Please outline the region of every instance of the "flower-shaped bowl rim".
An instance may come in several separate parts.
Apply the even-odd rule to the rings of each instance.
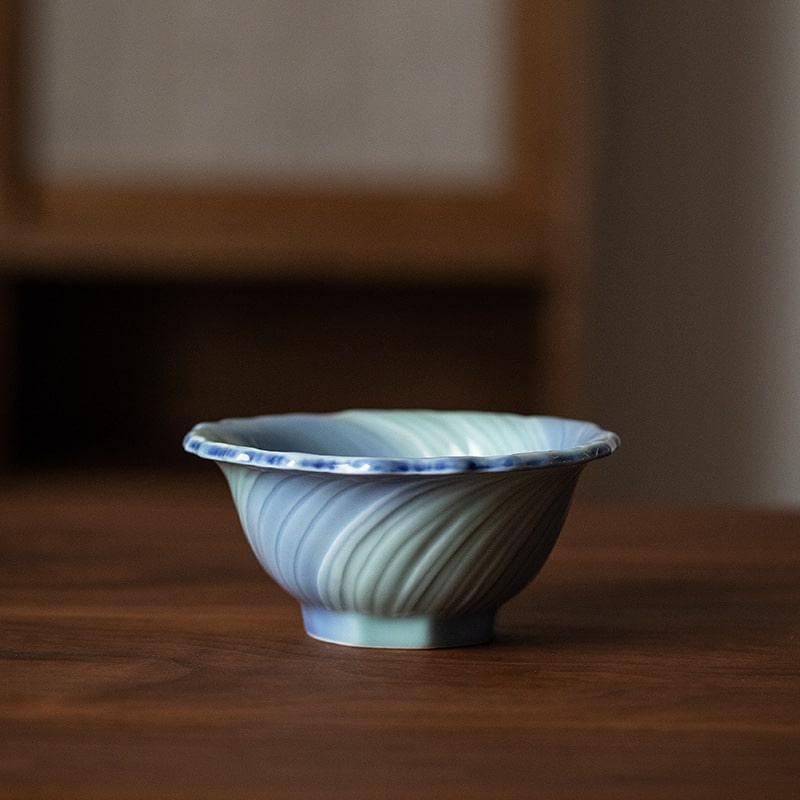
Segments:
[[[610,455],[619,446],[620,440],[617,434],[603,429],[591,422],[554,416],[532,415],[510,415],[543,422],[583,424],[593,435],[583,443],[569,448],[530,451],[485,456],[465,455],[451,455],[407,458],[394,457],[343,456],[272,450],[220,441],[204,434],[206,429],[232,423],[272,418],[285,415],[264,415],[250,418],[228,418],[213,422],[199,422],[184,436],[183,445],[185,450],[206,459],[256,468],[356,475],[363,474],[450,474],[480,472],[504,472],[522,469],[539,469],[548,467],[580,464]],[[337,412],[313,415],[335,417]]]

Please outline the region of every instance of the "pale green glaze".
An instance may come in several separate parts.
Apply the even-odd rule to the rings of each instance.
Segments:
[[[357,412],[331,415],[292,415],[206,424],[194,450],[218,461],[227,479],[247,538],[262,566],[302,606],[307,632],[318,639],[359,646],[384,647],[442,647],[490,640],[496,610],[528,584],[546,560],[560,532],[576,482],[587,461],[614,449],[617,438],[587,423],[496,414],[421,412]]]

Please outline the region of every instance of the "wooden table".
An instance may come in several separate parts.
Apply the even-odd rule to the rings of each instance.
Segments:
[[[727,510],[575,507],[552,557],[536,581],[502,611],[497,640],[490,645],[443,651],[374,651],[324,644],[305,637],[296,605],[263,574],[247,547],[220,476],[206,482],[158,477],[118,480],[33,478],[0,488],[0,798],[566,798],[800,798],[800,516]]]

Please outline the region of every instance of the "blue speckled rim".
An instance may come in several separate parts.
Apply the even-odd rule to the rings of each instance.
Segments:
[[[335,456],[266,450],[208,439],[202,431],[215,423],[199,423],[184,437],[183,446],[185,450],[206,459],[261,469],[346,474],[446,474],[476,472],[501,472],[522,469],[534,469],[584,463],[610,455],[619,445],[619,437],[614,433],[593,426],[597,434],[583,444],[568,449],[528,452],[491,456],[459,456],[408,458],[376,458],[356,456]]]

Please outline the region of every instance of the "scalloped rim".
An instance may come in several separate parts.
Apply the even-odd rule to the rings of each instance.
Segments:
[[[209,460],[240,465],[252,468],[355,475],[362,474],[447,474],[481,472],[503,472],[524,469],[537,469],[556,466],[584,463],[611,455],[619,445],[620,440],[616,433],[603,430],[593,423],[583,422],[596,428],[597,434],[583,444],[569,449],[526,452],[489,456],[456,456],[407,458],[379,458],[355,456],[335,456],[293,452],[273,451],[210,440],[203,435],[203,429],[209,425],[221,424],[204,422],[196,424],[183,440],[183,448],[188,452]],[[527,419],[554,420],[580,423],[584,421],[556,417],[530,416]]]

